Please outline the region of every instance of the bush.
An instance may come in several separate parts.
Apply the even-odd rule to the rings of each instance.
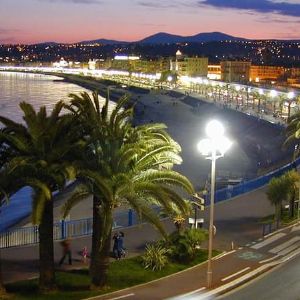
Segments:
[[[142,256],[143,266],[144,264],[145,269],[151,268],[153,271],[158,270],[160,270],[167,265],[168,261],[168,259],[167,255],[169,251],[168,249],[159,244],[147,244],[146,247],[145,251],[146,251],[144,256]]]
[[[207,239],[208,235],[206,230],[200,229],[186,229],[180,232],[175,232],[170,235],[169,240],[172,258],[180,262],[188,262],[194,259],[196,255],[196,253],[200,246],[203,241]]]

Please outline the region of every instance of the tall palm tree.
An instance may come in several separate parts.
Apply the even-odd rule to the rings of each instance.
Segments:
[[[89,194],[93,194],[93,224],[92,247],[90,270],[92,285],[96,287],[102,287],[106,282],[109,263],[109,256],[113,219],[112,215],[114,207],[123,204],[130,206],[137,212],[140,217],[152,223],[164,234],[164,229],[157,215],[153,209],[153,205],[159,205],[169,212],[174,210],[174,205],[183,212],[187,211],[188,207],[183,199],[173,187],[180,188],[186,192],[193,193],[193,187],[187,178],[172,170],[172,166],[181,162],[179,154],[180,146],[166,133],[164,124],[152,124],[133,127],[130,122],[133,113],[133,109],[122,109],[128,101],[127,97],[121,98],[112,112],[108,114],[108,98],[102,108],[96,92],[91,98],[86,92],[79,95],[71,95],[71,104],[68,109],[80,120],[78,129],[86,139],[86,149],[82,153],[75,165],[78,171],[78,177],[82,184],[78,186],[77,192],[70,198],[65,207],[65,215],[79,201]]]
[[[40,287],[41,291],[55,288],[54,263],[53,232],[53,192],[62,189],[65,185],[67,180],[75,177],[71,163],[67,159],[68,155],[78,147],[78,141],[76,132],[74,131],[73,120],[70,115],[60,115],[64,105],[61,100],[55,106],[49,116],[45,107],[41,107],[37,113],[30,104],[24,102],[20,103],[20,107],[23,112],[23,117],[25,124],[20,124],[2,116],[0,117],[0,121],[3,125],[0,134],[2,167],[7,170],[10,170],[11,176],[15,179],[13,183],[18,189],[24,186],[31,186],[33,189],[32,200],[32,219],[34,223],[39,225]]]

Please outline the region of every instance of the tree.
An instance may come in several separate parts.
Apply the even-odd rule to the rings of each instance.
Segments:
[[[287,182],[288,188],[289,208],[289,217],[292,218],[294,217],[295,205],[296,196],[299,189],[300,176],[297,170],[292,170],[284,174],[285,178],[285,179]]]
[[[60,115],[64,105],[62,100],[55,105],[50,115],[48,115],[45,107],[41,107],[37,113],[30,104],[24,102],[20,103],[20,107],[23,112],[25,125],[14,122],[7,118],[1,116],[0,121],[4,126],[0,131],[2,169],[10,170],[11,176],[15,179],[13,183],[18,189],[25,186],[31,186],[33,189],[32,200],[32,222],[39,225],[39,243],[40,273],[39,284],[42,291],[54,289],[55,285],[54,262],[53,233],[53,192],[62,189],[65,185],[67,180],[74,178],[75,174],[70,161],[68,161],[68,155],[77,149],[79,145],[76,131],[74,131],[73,120],[70,115]]]
[[[282,177],[272,178],[268,185],[267,196],[269,200],[275,207],[275,220],[278,224],[280,222],[282,209],[282,202],[287,199],[289,188],[289,184],[285,176],[280,176]]]
[[[111,113],[108,112],[108,98],[102,108],[96,92],[90,97],[86,92],[79,95],[71,95],[71,104],[68,108],[79,120],[78,132],[82,133],[86,140],[86,147],[75,164],[78,174],[78,178],[81,183],[74,194],[65,205],[65,215],[77,203],[89,194],[93,194],[93,224],[92,247],[90,270],[91,278],[93,287],[103,287],[106,282],[109,263],[109,255],[113,218],[112,214],[115,207],[121,204],[125,204],[133,208],[139,216],[153,224],[164,234],[164,229],[157,215],[153,209],[153,205],[159,205],[169,212],[173,211],[173,204],[183,212],[189,209],[180,195],[172,188],[176,187],[193,194],[193,187],[187,178],[176,172],[171,170],[172,166],[181,162],[179,154],[180,146],[166,133],[164,124],[149,124],[133,127],[130,122],[134,111],[130,108],[122,109],[128,101],[127,97],[122,97]]]
[[[284,143],[283,147],[289,147],[287,146],[293,145],[295,146],[294,155],[294,159],[295,159],[299,156],[300,152],[300,112],[299,112],[288,118],[288,123],[287,121],[288,126],[286,128],[286,135],[287,137]]]

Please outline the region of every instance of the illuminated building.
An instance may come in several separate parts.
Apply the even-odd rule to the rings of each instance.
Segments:
[[[241,82],[245,83],[249,81],[250,74],[250,70],[251,62],[241,61],[222,61],[221,64],[221,80],[227,82]]]
[[[208,73],[207,77],[212,80],[221,80],[221,66],[219,65],[208,65]]]
[[[206,57],[189,57],[182,55],[182,53],[178,50],[176,53],[176,57],[175,62],[173,59],[170,63],[170,70],[176,73],[180,76],[199,76],[206,77],[208,73],[208,58]]]
[[[256,82],[267,81],[277,81],[280,77],[284,76],[285,72],[284,68],[283,67],[271,66],[259,66],[255,65],[257,66],[251,66],[250,69],[250,81]]]

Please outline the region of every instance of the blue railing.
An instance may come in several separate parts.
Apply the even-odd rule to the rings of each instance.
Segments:
[[[54,240],[62,240],[68,238],[73,238],[85,236],[88,236],[92,234],[93,220],[92,218],[84,218],[86,219],[75,220],[65,221],[67,220],[62,220],[54,224],[53,230]],[[24,227],[12,229],[4,232],[0,234],[0,249],[5,248],[28,245],[37,244],[39,241],[38,226],[27,226],[29,227]],[[121,211],[114,213],[114,218],[113,229],[131,226],[142,223],[143,222],[132,209],[130,209],[125,211]],[[154,207],[153,210],[158,213],[160,212],[160,207]]]
[[[252,180],[246,181],[234,186],[229,186],[225,188],[216,191],[215,196],[215,202],[220,202],[243,194],[260,188],[269,183],[272,178],[281,176],[286,172],[296,168],[300,165],[300,157],[298,159],[276,170],[259,177]],[[207,195],[206,200],[206,204],[209,204],[209,195]]]

